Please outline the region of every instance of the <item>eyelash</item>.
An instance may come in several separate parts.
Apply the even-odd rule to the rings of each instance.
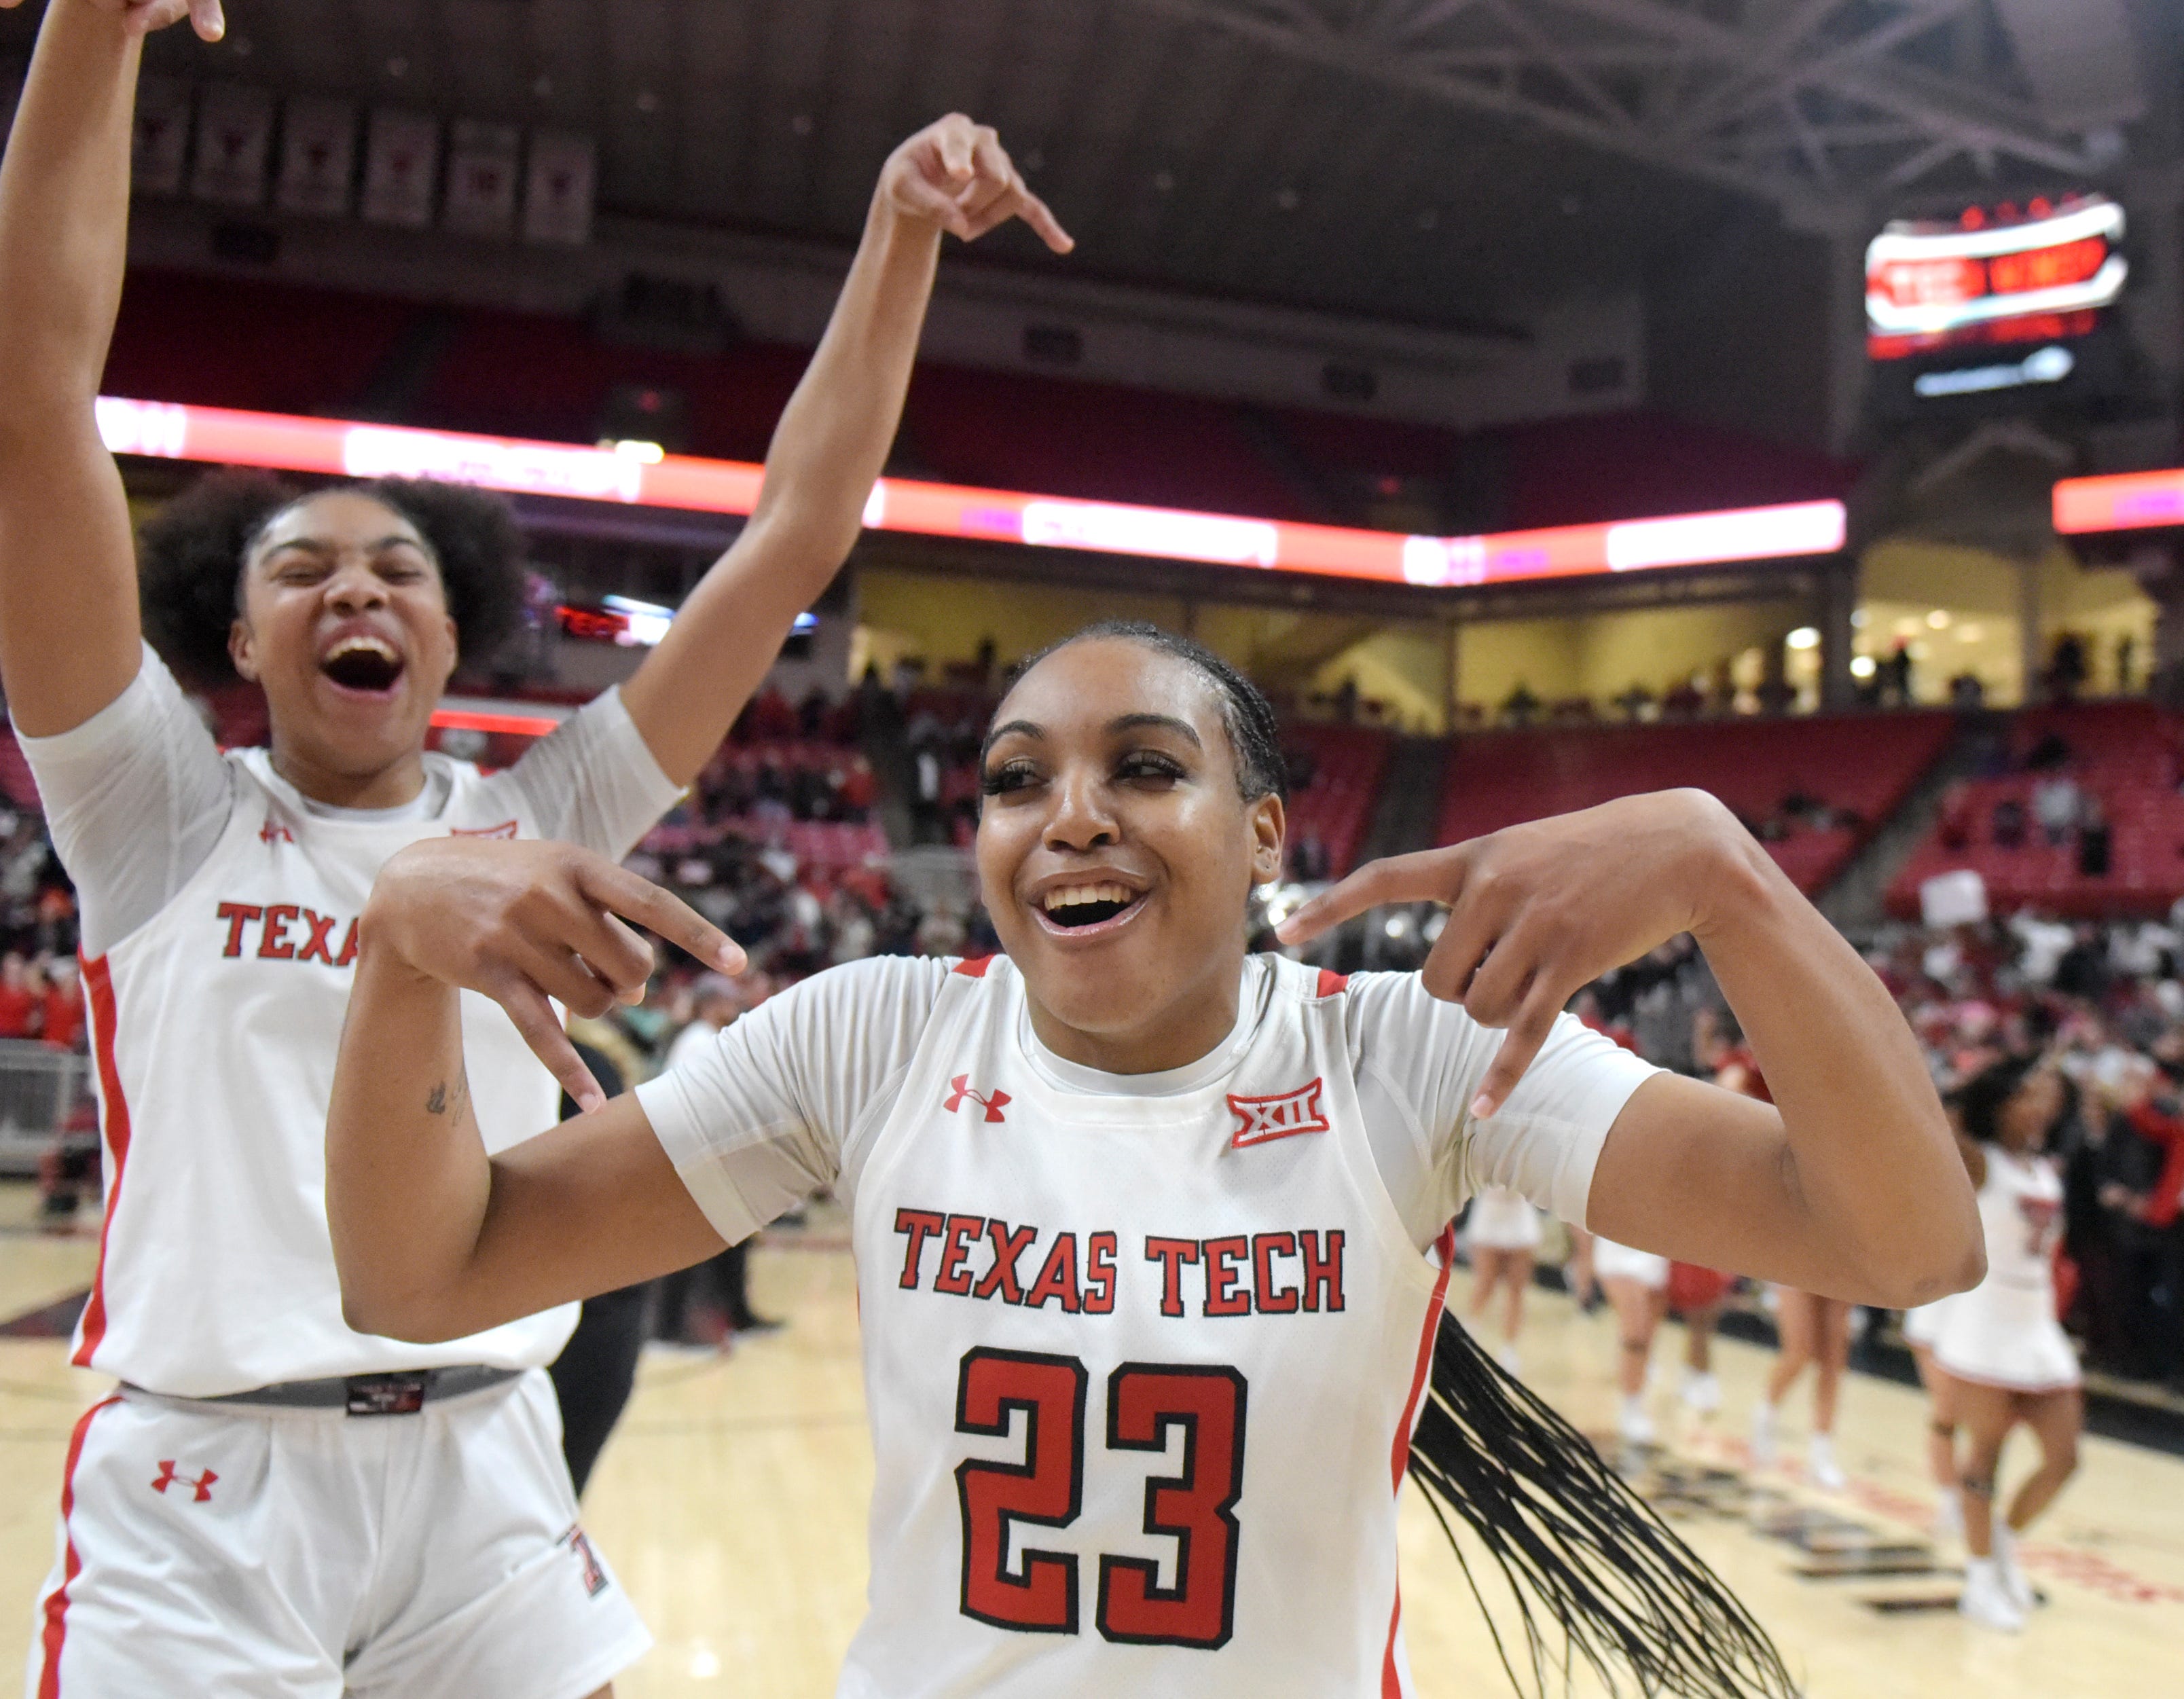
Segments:
[[[1170,757],[1150,750],[1138,750],[1125,756],[1117,763],[1117,777],[1124,779],[1151,777],[1177,781],[1185,777],[1185,767]],[[1025,788],[1039,777],[1035,764],[1022,757],[989,770],[981,775],[980,788],[983,795],[991,797]]]

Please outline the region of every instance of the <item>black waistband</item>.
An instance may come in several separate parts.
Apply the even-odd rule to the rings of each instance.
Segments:
[[[205,1406],[340,1410],[351,1416],[389,1416],[416,1413],[431,1401],[460,1396],[514,1381],[527,1370],[467,1364],[437,1368],[279,1383],[237,1394],[183,1401]]]

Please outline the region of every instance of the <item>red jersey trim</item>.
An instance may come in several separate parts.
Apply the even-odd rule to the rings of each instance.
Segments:
[[[1346,989],[1347,977],[1328,969],[1321,969],[1318,974],[1315,997],[1323,999],[1342,994]]]
[[[68,1523],[74,1504],[74,1478],[92,1419],[104,1410],[121,1401],[116,1394],[87,1409],[74,1428],[66,1455],[62,1487],[61,1513],[65,1540],[62,1582],[44,1602],[42,1635],[42,1665],[36,1699],[60,1699],[60,1660],[64,1644],[70,1589],[82,1567]]]
[[[972,978],[983,978],[994,958],[990,955],[984,956],[960,961],[953,971],[956,974]]]
[[[1454,1260],[1455,1228],[1451,1222],[1435,1243],[1441,1266],[1424,1317],[1412,1386],[1391,1447],[1392,1490],[1399,1494],[1407,1469],[1412,1433],[1432,1363],[1434,1345]],[[1401,1621],[1400,1582],[1398,1579],[1384,1653],[1382,1679],[1382,1699],[1405,1699],[1395,1655]]]
[[[117,1026],[116,1001],[107,959],[103,956],[81,961],[100,1086],[102,1128],[109,1172],[98,1259],[93,1285],[81,1321],[78,1345],[70,1360],[76,1367],[88,1367],[108,1328],[104,1286],[113,1225],[118,1209],[131,1138],[131,1118],[120,1078],[114,1049]]]

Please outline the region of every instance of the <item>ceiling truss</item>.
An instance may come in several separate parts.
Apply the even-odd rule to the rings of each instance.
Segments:
[[[2114,159],[2113,138],[2064,133],[2042,121],[1986,0],[1746,0],[1741,8],[1685,0],[1124,0],[1128,5],[1462,108],[1528,119],[1549,131],[1770,200],[1795,220],[1830,227],[1869,213],[1875,203],[1933,187],[1944,172],[1997,184],[2096,179]]]

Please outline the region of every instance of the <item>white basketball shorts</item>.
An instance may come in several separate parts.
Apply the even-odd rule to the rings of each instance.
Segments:
[[[648,1650],[651,1638],[610,1571],[582,1535],[560,1443],[559,1409],[547,1374],[534,1369],[516,1380],[397,1416],[202,1405],[125,1390],[88,1411],[71,1435],[56,1564],[36,1607],[26,1688],[30,1699],[131,1699],[156,1694],[254,1699],[585,1699]]]

